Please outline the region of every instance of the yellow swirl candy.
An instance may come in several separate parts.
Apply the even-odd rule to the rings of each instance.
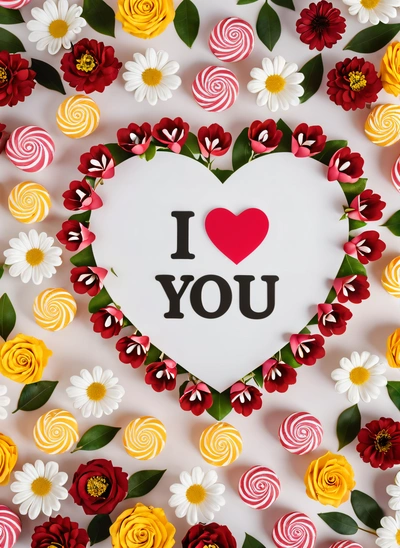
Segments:
[[[74,319],[77,308],[76,301],[70,293],[61,288],[51,288],[41,292],[36,298],[34,302],[33,309],[34,317],[37,324],[44,329],[51,331],[57,331],[63,329]]]
[[[94,132],[98,126],[100,117],[100,111],[94,100],[84,95],[77,95],[66,99],[62,102],[57,112],[57,116],[56,121],[59,128],[65,135],[71,138],[76,139],[82,138],[87,136]]]
[[[41,416],[38,420],[34,428],[33,435],[35,443],[40,450],[48,454],[60,454],[69,451],[75,443],[79,440],[78,425],[76,420],[72,414],[67,411],[59,409],[54,409]]]
[[[389,294],[397,298],[400,298],[400,256],[393,259],[386,267],[382,275],[381,281],[384,288]]]
[[[200,439],[200,451],[202,456],[206,462],[214,466],[227,466],[236,460],[242,452],[242,439],[240,434],[236,428],[225,422],[219,422],[206,428],[203,432]]]
[[[14,187],[11,192],[8,199],[8,205],[10,212],[15,219],[23,223],[30,223],[39,222],[45,219],[48,215],[51,204],[50,196],[47,190],[41,185],[31,181],[27,181],[19,184]]]
[[[125,449],[129,455],[139,460],[148,460],[157,456],[164,448],[166,440],[166,430],[164,424],[156,418],[149,416],[145,416],[136,419],[130,422],[126,428],[124,433],[123,442]]]
[[[400,138],[400,105],[385,104],[377,106],[370,113],[365,123],[365,133],[370,141],[379,146],[389,146],[397,142]]]

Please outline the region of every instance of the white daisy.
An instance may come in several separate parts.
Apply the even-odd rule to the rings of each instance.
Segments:
[[[93,370],[92,374],[86,369],[81,370],[80,376],[72,376],[70,379],[72,386],[66,389],[68,396],[74,400],[73,405],[76,409],[80,409],[82,413],[83,417],[87,418],[92,415],[99,419],[103,414],[110,415],[114,410],[118,409],[120,403],[125,393],[124,388],[118,384],[118,378],[114,377],[112,370],[103,370],[100,366],[96,366]]]
[[[174,61],[168,61],[169,55],[164,51],[160,51],[156,52],[153,48],[148,48],[144,55],[137,53],[133,54],[134,61],[128,61],[125,65],[127,72],[123,73],[123,79],[126,81],[125,86],[126,91],[135,91],[134,97],[138,102],[142,102],[146,98],[150,105],[155,105],[159,99],[165,101],[172,97],[171,90],[176,90],[181,84],[181,78],[175,74],[180,68],[179,64]]]
[[[3,420],[7,418],[8,414],[6,409],[4,408],[9,405],[11,400],[7,395],[6,397],[7,391],[7,387],[4,385],[0,385],[0,419]]]
[[[12,492],[16,493],[12,500],[13,504],[20,505],[19,510],[20,514],[24,515],[28,514],[29,518],[33,520],[37,518],[41,512],[47,516],[51,516],[53,511],[59,512],[61,505],[59,501],[67,499],[68,491],[62,486],[68,481],[68,475],[63,472],[59,472],[59,467],[57,463],[53,461],[44,464],[41,460],[37,460],[34,465],[29,463],[24,464],[22,470],[14,473],[16,481],[11,484],[10,488]]]
[[[384,548],[398,548],[400,545],[400,512],[396,512],[395,518],[390,516],[386,516],[381,519],[381,528],[378,528],[376,532],[378,536],[375,542],[379,547]]]
[[[71,42],[76,41],[76,36],[86,24],[86,20],[81,17],[83,9],[76,4],[69,5],[67,0],[59,0],[56,2],[53,0],[46,0],[43,5],[43,9],[34,7],[31,12],[33,19],[27,22],[27,29],[31,32],[28,37],[31,42],[36,42],[36,48],[40,51],[47,49],[51,55],[57,54],[61,47],[67,49],[71,48]]]
[[[214,512],[219,511],[221,507],[225,504],[225,500],[222,495],[225,490],[225,485],[217,483],[218,475],[213,469],[205,474],[200,467],[194,467],[191,474],[185,471],[180,474],[180,483],[173,484],[169,489],[173,494],[168,502],[169,506],[176,509],[175,513],[178,518],[185,517],[189,525],[194,525],[200,522],[207,522],[214,519]]]
[[[27,234],[20,231],[19,238],[12,238],[9,242],[11,249],[4,251],[6,265],[10,265],[9,273],[13,277],[21,276],[22,282],[27,283],[32,279],[33,283],[37,285],[43,281],[43,278],[51,278],[56,272],[56,267],[61,265],[62,261],[60,256],[63,251],[58,247],[53,246],[54,238],[50,237],[44,232],[39,234],[33,229]]]
[[[249,74],[253,79],[247,85],[248,90],[252,93],[257,93],[257,106],[263,106],[267,105],[270,111],[275,112],[280,108],[286,110],[291,106],[297,106],[300,102],[299,98],[304,94],[304,89],[300,84],[304,79],[304,75],[298,71],[298,66],[294,63],[287,63],[283,57],[278,56],[273,59],[265,58],[262,61],[262,68],[253,68]]]
[[[399,471],[395,477],[394,484],[395,485],[389,485],[386,489],[387,494],[391,496],[391,499],[390,499],[388,504],[391,509],[395,511],[396,511],[400,510],[400,473]]]
[[[386,369],[385,365],[381,363],[378,356],[372,355],[368,352],[362,352],[361,355],[357,352],[352,352],[350,359],[345,357],[340,360],[340,368],[334,370],[331,374],[332,379],[336,381],[335,389],[340,393],[347,392],[348,399],[352,404],[356,404],[361,400],[367,403],[379,396],[381,388],[387,385],[387,379],[383,374]]]
[[[400,0],[343,0],[344,4],[348,6],[350,15],[357,15],[359,22],[364,24],[369,22],[374,25],[378,24],[380,22],[387,24],[391,18],[395,18],[397,15],[396,7],[400,7]]]

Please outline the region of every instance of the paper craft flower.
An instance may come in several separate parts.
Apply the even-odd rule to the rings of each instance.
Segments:
[[[242,382],[236,382],[230,389],[230,399],[232,407],[238,414],[241,414],[246,417],[252,414],[253,410],[259,410],[262,406],[262,393],[254,386],[248,385]]]
[[[47,49],[51,55],[57,54],[61,47],[67,49],[71,48],[71,43],[75,41],[77,35],[86,24],[86,20],[81,17],[83,9],[76,4],[69,5],[67,0],[46,0],[43,5],[43,9],[36,7],[31,10],[33,19],[27,22],[27,29],[32,32],[29,35],[29,41],[36,43],[36,48],[40,51]]]
[[[214,522],[209,524],[200,524],[192,526],[187,533],[182,541],[182,548],[203,548],[212,547],[235,548],[237,547],[237,543],[231,532],[227,526],[218,524]]]
[[[69,189],[63,193],[64,203],[64,207],[69,210],[78,211],[85,211],[97,209],[102,207],[103,203],[100,197],[88,183],[84,178],[82,181],[73,180],[69,185]]]
[[[301,364],[309,366],[314,365],[317,360],[325,356],[325,351],[323,347],[324,343],[324,338],[320,335],[311,335],[313,334],[305,335],[300,334],[290,336],[290,346],[296,361]]]
[[[7,387],[4,385],[0,385],[0,420],[4,420],[7,418],[8,414],[7,410],[5,408],[9,405],[11,401],[9,397],[5,394],[7,394]]]
[[[352,275],[334,279],[333,287],[337,295],[338,302],[343,304],[349,301],[355,304],[359,304],[364,300],[368,299],[370,295],[369,289],[369,283],[366,276],[362,275]]]
[[[363,170],[364,160],[358,152],[352,152],[349,147],[343,147],[334,153],[329,163],[327,177],[329,181],[337,181],[341,183],[353,183],[357,182],[364,172]]]
[[[397,97],[400,93],[400,42],[395,41],[389,45],[381,62],[379,75],[383,87],[386,92]]]
[[[68,517],[64,518],[59,515],[55,517],[50,517],[48,521],[39,526],[36,526],[33,533],[32,538],[31,548],[50,548],[54,546],[58,547],[58,546],[67,548],[71,547],[78,548],[85,548],[89,542],[89,537],[85,529],[79,527],[78,523],[74,522]]]
[[[96,178],[108,179],[114,177],[115,171],[115,163],[111,153],[105,145],[100,144],[90,148],[90,152],[84,153],[80,158],[80,165],[78,166],[78,170],[85,175]]]
[[[395,477],[394,484],[395,485],[391,485],[387,486],[386,490],[387,494],[391,496],[391,497],[388,503],[390,509],[396,511],[400,510],[400,472],[398,472]]]
[[[153,137],[162,144],[167,146],[172,152],[179,154],[188,137],[189,131],[189,124],[183,121],[182,118],[178,117],[173,120],[169,118],[162,118],[159,123],[155,125],[152,131]]]
[[[205,411],[211,407],[213,403],[213,398],[210,390],[206,384],[202,382],[193,383],[189,381],[185,388],[183,393],[179,400],[181,408],[186,411],[191,411],[196,416],[200,416]]]
[[[161,392],[165,390],[173,391],[176,385],[177,369],[177,363],[170,359],[166,359],[159,362],[150,363],[146,368],[145,383],[149,385],[157,392]]]
[[[219,510],[225,504],[225,500],[222,495],[225,490],[225,485],[217,483],[218,475],[213,469],[206,473],[199,467],[195,467],[190,474],[184,471],[180,475],[180,483],[172,484],[169,490],[173,493],[168,502],[169,506],[175,508],[175,513],[178,518],[185,517],[189,525],[194,525],[200,522],[206,522],[214,519],[214,513]]]
[[[375,542],[378,547],[383,548],[398,548],[399,544],[400,534],[400,512],[396,511],[395,517],[390,516],[386,516],[381,519],[381,527],[376,530],[377,535],[378,537]]]
[[[300,17],[296,24],[296,29],[300,36],[300,40],[304,43],[308,45],[310,50],[315,49],[321,52],[324,47],[330,48],[340,40],[346,28],[346,22],[339,9],[333,7],[333,3],[322,0],[317,3],[311,3],[308,8],[304,8],[300,13]]]
[[[85,225],[75,220],[64,221],[62,228],[56,235],[57,239],[64,245],[68,251],[77,252],[81,251],[93,243],[96,237]]]
[[[11,473],[15,467],[18,457],[18,450],[16,445],[14,441],[9,437],[1,433],[0,434],[0,486],[6,486],[9,482]]]
[[[0,52],[0,107],[5,106],[14,106],[19,102],[23,102],[31,93],[36,84],[34,80],[36,76],[36,72],[29,68],[29,62],[22,58],[20,54],[12,54],[4,50]]]
[[[284,110],[288,110],[290,106],[296,106],[300,104],[300,98],[304,93],[304,88],[300,85],[304,79],[304,75],[298,71],[298,66],[294,63],[287,63],[283,57],[277,56],[272,60],[266,57],[262,61],[262,68],[253,68],[249,74],[253,79],[248,83],[247,88],[251,93],[257,93],[257,106],[267,106],[271,112],[275,112],[280,108]]]
[[[118,0],[118,11],[115,18],[122,23],[123,30],[139,38],[149,39],[157,36],[162,33],[173,20],[175,15],[174,5],[173,0],[152,0],[145,2],[141,0]]]
[[[396,368],[400,368],[400,328],[398,328],[388,337],[387,342],[387,349],[386,358],[390,367]]]
[[[52,351],[48,349],[43,341],[27,335],[19,334],[12,339],[7,341],[0,346],[0,373],[11,380],[25,384],[36,383],[42,379],[43,371],[47,364],[48,358],[52,355]]]
[[[397,15],[396,7],[400,7],[400,0],[342,0],[349,8],[349,14],[357,16],[359,22],[363,24],[370,22],[371,24],[376,25],[380,22],[387,24],[391,18],[395,18]]]
[[[116,344],[116,348],[119,353],[119,358],[122,363],[131,365],[131,367],[135,369],[141,366],[145,362],[150,346],[150,339],[146,336],[140,336],[133,334],[134,335],[122,337]]]
[[[22,515],[28,515],[31,520],[35,520],[41,512],[47,516],[51,516],[53,511],[58,512],[61,506],[60,500],[65,500],[68,496],[68,491],[62,486],[68,481],[68,475],[63,472],[59,472],[59,467],[56,462],[52,461],[45,464],[40,460],[36,460],[35,465],[28,463],[24,464],[21,471],[14,472],[16,481],[11,484],[10,489],[15,494],[12,500],[13,504],[20,505],[19,512]]]
[[[376,231],[366,231],[354,237],[350,241],[345,243],[344,250],[347,254],[355,257],[363,264],[367,264],[370,262],[375,261],[381,258],[383,252],[386,248],[386,244],[379,238],[379,233]]]
[[[362,458],[363,462],[368,463],[374,468],[378,468],[385,470],[394,466],[400,464],[400,422],[396,422],[389,418],[381,418],[378,420],[374,420],[368,423],[360,431],[358,435],[358,444],[356,448]]]
[[[81,266],[83,267],[74,267],[71,271],[70,281],[72,282],[75,292],[79,294],[84,294],[86,293],[92,297],[98,294],[103,287],[103,282],[108,272],[105,268],[98,267]]]
[[[102,338],[108,339],[119,334],[122,328],[123,322],[124,317],[122,312],[117,308],[113,306],[109,306],[100,309],[91,316],[90,321],[94,324],[93,327],[94,332],[100,333]]]
[[[9,137],[9,134],[6,130],[5,132],[6,126],[6,125],[0,123],[0,154],[4,149],[6,145],[6,143]],[[1,96],[1,85],[0,87],[0,98]],[[1,57],[1,53],[0,55]],[[1,102],[1,98],[0,100]]]
[[[269,393],[277,392],[282,393],[286,392],[290,386],[295,384],[297,380],[297,370],[281,361],[274,359],[268,359],[262,366],[262,373],[265,390]]]
[[[251,147],[254,153],[258,154],[262,154],[271,152],[277,148],[282,138],[283,132],[277,128],[276,121],[269,119],[262,122],[257,120],[252,123],[249,128],[248,135]]]
[[[117,135],[118,144],[123,150],[136,155],[144,154],[149,147],[151,142],[152,132],[150,124],[144,123],[140,126],[135,123],[130,123],[127,128],[122,128],[118,130]]]
[[[229,132],[225,132],[219,124],[215,123],[208,126],[210,127],[203,126],[199,129],[197,138],[202,156],[207,159],[213,156],[221,156],[227,153],[232,143],[232,136]]]
[[[324,149],[327,138],[320,126],[308,126],[305,122],[296,127],[292,135],[291,150],[294,155],[299,158],[310,157],[320,153]]]
[[[69,379],[72,385],[66,389],[67,394],[73,401],[73,405],[75,409],[80,409],[84,418],[92,416],[100,418],[104,415],[109,415],[118,408],[125,393],[124,388],[118,384],[118,378],[113,376],[112,370],[104,370],[99,366],[95,366],[92,373],[85,369],[81,369],[80,376],[73,376]]]
[[[134,61],[128,61],[125,65],[127,72],[122,73],[125,81],[125,91],[134,92],[134,96],[137,101],[141,102],[146,98],[149,104],[153,106],[157,103],[158,99],[165,101],[172,97],[172,91],[177,89],[181,84],[181,78],[176,75],[180,67],[176,61],[168,61],[169,56],[166,52],[161,50],[157,52],[152,48],[148,48],[143,56],[140,52],[133,55]]]
[[[347,211],[348,218],[365,222],[376,221],[381,219],[383,215],[382,211],[387,204],[381,200],[381,195],[373,193],[372,189],[367,189],[353,199]]]
[[[332,335],[342,335],[346,330],[347,326],[347,322],[351,319],[353,315],[349,309],[342,305],[337,303],[332,304],[322,303],[317,306],[318,320],[318,326],[322,335],[329,338]]]

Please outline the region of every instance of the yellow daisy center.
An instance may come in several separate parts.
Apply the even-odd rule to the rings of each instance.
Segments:
[[[88,53],[84,53],[80,58],[81,59],[76,59],[76,65],[77,69],[82,71],[85,72],[89,72],[93,71],[96,67],[97,63],[95,59],[91,54]]]
[[[367,81],[363,73],[359,71],[351,71],[348,75],[350,87],[353,91],[359,91],[366,87],[367,83]]]
[[[101,497],[105,493],[109,486],[108,482],[106,477],[102,476],[92,476],[88,481],[86,485],[86,490],[89,495],[96,498]]]
[[[106,394],[106,389],[104,385],[104,384],[98,382],[94,382],[88,386],[87,391],[87,395],[89,399],[95,401],[99,401],[103,399]]]
[[[29,250],[28,250],[25,257],[26,261],[30,266],[34,267],[40,265],[43,261],[45,256],[42,250],[38,248],[33,248]]]
[[[50,493],[52,485],[51,481],[46,478],[42,477],[39,477],[33,481],[31,485],[31,489],[34,495],[36,495],[40,497],[44,497],[46,496]]]
[[[380,1],[381,0],[361,0],[361,5],[365,8],[371,10],[369,9],[373,9],[379,5]]]
[[[382,429],[375,437],[374,444],[376,450],[384,453],[388,452],[392,445],[391,439],[391,435],[389,433],[386,429]]]
[[[274,94],[277,93],[281,92],[285,87],[286,83],[285,79],[282,76],[278,75],[271,75],[266,79],[265,83],[265,87],[269,92]]]
[[[365,383],[369,380],[370,376],[370,372],[366,369],[365,368],[360,366],[353,369],[350,373],[350,379],[353,384],[357,385],[361,385]]]
[[[65,21],[61,19],[57,19],[57,20],[52,21],[49,26],[49,32],[53,38],[61,38],[65,36],[67,34],[68,30],[68,25]]]
[[[398,545],[400,546],[400,528],[397,532],[396,536],[395,538]]]
[[[187,489],[186,493],[186,497],[189,503],[198,505],[199,504],[200,504],[205,500],[207,495],[206,491],[202,485],[198,484],[193,484]]]
[[[4,83],[8,81],[8,77],[6,69],[2,67],[0,67],[0,83]]]
[[[218,548],[220,547],[216,544],[208,544],[210,545],[205,545],[204,548]]]
[[[162,73],[160,70],[153,68],[147,68],[142,74],[142,79],[144,83],[148,86],[155,86],[159,85],[162,79]]]

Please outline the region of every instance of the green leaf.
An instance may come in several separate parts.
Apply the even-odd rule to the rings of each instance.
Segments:
[[[185,369],[181,366],[178,364],[176,364],[177,369],[177,373],[178,375],[188,373],[186,369]]]
[[[167,470],[143,470],[135,473],[129,477],[128,490],[127,499],[132,498],[136,498],[144,496],[154,489],[159,482],[166,471]]]
[[[89,210],[81,213],[75,214],[69,217],[69,220],[75,220],[85,225],[89,223],[91,215],[91,210]]]
[[[356,515],[361,522],[375,531],[381,526],[381,520],[385,515],[382,509],[372,497],[358,490],[353,490],[351,494],[351,504]]]
[[[19,397],[17,408],[13,413],[20,411],[33,411],[40,408],[49,400],[55,389],[59,381],[41,381],[24,386]]]
[[[145,365],[146,365],[159,361],[160,356],[162,352],[157,347],[152,344],[151,344],[145,361]]]
[[[103,287],[99,293],[90,300],[88,307],[88,309],[90,313],[94,313],[108,305],[113,302],[105,287]]]
[[[95,266],[96,262],[93,253],[92,246],[90,245],[75,255],[70,258],[70,262],[75,266]]]
[[[280,351],[280,359],[285,363],[290,366],[294,368],[300,367],[301,365],[296,361],[292,351],[290,347],[290,344],[286,344]]]
[[[359,432],[361,428],[361,415],[357,404],[343,411],[338,418],[336,431],[339,444],[338,450],[340,450],[344,447],[349,444],[355,439]]]
[[[328,166],[333,155],[340,149],[347,146],[348,142],[344,140],[332,140],[326,142],[324,149],[322,152],[312,157],[314,159]]]
[[[272,0],[275,5],[276,3],[276,5],[290,9],[294,11],[295,9],[295,7],[292,0]]]
[[[327,513],[319,513],[318,516],[332,529],[336,532],[343,535],[354,535],[358,530],[358,526],[354,519],[347,515],[343,513],[337,512],[329,512]]]
[[[61,78],[57,70],[47,63],[43,61],[36,59],[32,59],[32,65],[31,67],[36,73],[35,79],[39,84],[48,89],[56,91],[64,95],[66,94],[64,87],[62,83]]]
[[[6,25],[9,24],[16,24],[24,22],[24,20],[19,10],[17,9],[9,9],[2,7],[0,7],[0,24]]]
[[[223,183],[234,173],[233,170],[222,170],[218,168],[215,169],[211,172],[219,179],[221,183]]]
[[[179,398],[181,398],[184,393],[186,387],[189,382],[189,380],[186,380],[180,385],[179,390]]]
[[[388,381],[387,386],[388,394],[390,398],[397,408],[400,410],[400,382],[398,381]]]
[[[399,210],[392,215],[382,226],[386,227],[396,236],[400,237],[400,210]]]
[[[119,165],[121,163],[129,159],[130,158],[134,157],[134,155],[124,150],[116,143],[110,143],[105,145],[111,153],[115,163],[115,165]]]
[[[0,50],[4,50],[10,53],[24,52],[26,51],[22,43],[19,38],[10,32],[3,28],[0,28]]]
[[[335,292],[334,288],[331,288],[329,293],[325,301],[326,303],[331,304],[335,299],[337,295],[336,294],[336,290]]]
[[[356,274],[366,275],[366,270],[364,266],[356,259],[348,255],[345,255],[341,266],[338,272],[337,277],[343,277]]]
[[[242,130],[242,131],[236,140],[233,147],[232,158],[233,169],[236,171],[241,167],[249,162],[252,155],[252,151],[248,136],[248,126]]]
[[[274,153],[285,152],[291,152],[292,131],[288,125],[280,118],[277,123],[277,128],[284,133],[279,145],[275,150]]]
[[[0,299],[0,336],[6,341],[8,337],[12,331],[15,325],[16,321],[16,313],[14,308],[7,294],[5,292]]]
[[[254,3],[259,0],[238,0],[237,5],[245,5],[249,4]]]
[[[344,48],[344,50],[350,50],[359,53],[373,53],[386,46],[396,35],[400,30],[400,24],[385,24],[381,22],[377,25],[370,26],[356,34]]]
[[[102,0],[84,0],[82,16],[93,29],[98,32],[115,38],[115,15],[112,8]]]
[[[0,265],[0,280],[4,274],[4,265],[2,265],[4,264]]]
[[[272,7],[268,3],[266,0],[258,15],[256,26],[257,34],[260,39],[267,48],[272,51],[280,37],[281,33],[281,25],[279,17]]]
[[[256,539],[247,533],[245,533],[245,539],[242,548],[265,548],[265,545],[264,545]]]
[[[349,223],[349,232],[354,231],[352,230],[357,230],[365,226],[366,226],[367,223],[353,219],[348,219]]]
[[[73,453],[81,450],[88,451],[93,451],[102,448],[111,442],[116,435],[120,429],[119,427],[113,427],[106,425],[96,425],[87,430],[78,443],[76,448],[71,452]]]
[[[90,541],[90,547],[105,540],[110,536],[109,530],[112,524],[112,520],[108,514],[101,514],[94,517],[89,524],[87,531]]]
[[[151,160],[155,157],[156,153],[156,149],[157,150],[155,145],[152,141],[149,146],[144,155],[145,155],[146,162]]]
[[[258,368],[253,371],[254,375],[254,379],[257,385],[262,388],[264,383],[263,381],[262,366],[259,366]]]
[[[232,411],[232,407],[230,399],[230,388],[221,393],[217,391],[210,387],[211,392],[213,397],[213,405],[206,411],[214,418],[219,421],[225,417]]]
[[[197,136],[191,132],[189,132],[188,135],[185,145],[189,148],[193,155],[200,155],[200,148],[198,142]]]
[[[176,32],[183,42],[190,48],[191,48],[199,32],[200,18],[198,10],[195,4],[190,0],[182,0],[182,1],[177,8],[175,13],[174,24]]]
[[[304,89],[304,94],[300,98],[300,103],[303,103],[310,99],[318,90],[320,86],[322,81],[324,68],[323,66],[322,55],[318,54],[310,60],[301,68],[299,72],[303,73],[305,78],[301,84]]]
[[[366,187],[367,182],[367,178],[361,178],[355,183],[339,183],[347,199],[349,206],[353,199],[364,191]]]

